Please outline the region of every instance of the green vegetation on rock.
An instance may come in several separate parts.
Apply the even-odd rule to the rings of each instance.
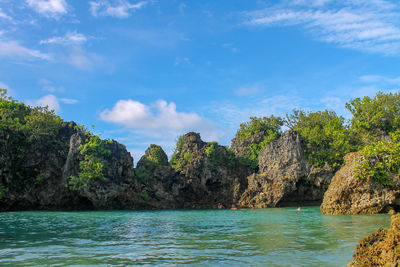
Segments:
[[[287,114],[286,116],[285,125],[300,134],[306,142],[305,147],[305,152],[308,158],[309,163],[316,166],[321,167],[327,162],[334,167],[342,166],[344,155],[358,148],[353,144],[349,134],[349,130],[344,124],[344,119],[342,116],[338,116],[335,112],[326,110],[325,111],[307,112],[300,110],[294,110],[292,114]]]
[[[254,169],[258,168],[259,161],[258,160],[258,156],[263,149],[270,143],[280,137],[281,132],[281,128],[283,124],[283,120],[279,117],[272,116],[266,117],[250,117],[250,121],[240,124],[240,127],[236,135],[240,141],[244,142],[250,140],[259,135],[261,135],[258,141],[254,141],[248,142],[248,152],[246,156],[240,156],[242,163],[247,165]]]
[[[179,158],[179,154],[180,155],[184,145],[184,139],[183,135],[180,135],[176,141],[176,146],[174,151],[171,157],[170,164],[170,166],[177,170],[180,170],[180,172],[183,168],[184,162],[183,164],[182,159]]]
[[[143,182],[148,182],[150,181],[150,177],[153,171],[158,167],[168,165],[168,157],[160,146],[153,144],[152,143],[148,149],[147,149],[145,154],[138,163],[138,165],[135,171],[137,177]]]
[[[106,148],[106,144],[109,144],[113,141],[109,140],[101,140],[99,136],[93,135],[88,138],[87,142],[79,146],[79,151],[83,158],[80,162],[80,171],[77,176],[72,175],[68,184],[69,188],[73,190],[78,190],[84,187],[87,187],[90,180],[95,179],[106,180],[105,173],[106,168],[104,162],[104,156],[111,155],[111,151]]]
[[[380,92],[373,98],[366,96],[363,98],[356,98],[346,103],[346,108],[352,113],[351,126],[353,134],[353,138],[360,138],[362,143],[365,144],[379,140],[400,128],[400,93],[391,93],[385,94]]]
[[[38,154],[45,151],[54,151],[57,156],[65,157],[69,143],[60,136],[58,138],[59,131],[67,125],[63,120],[47,107],[31,107],[12,99],[6,95],[7,91],[4,89],[0,89],[0,140],[0,144],[4,149],[4,153],[6,153],[9,160],[13,162],[12,166],[16,167],[13,173],[22,179],[27,179],[24,177],[35,177],[38,179],[31,179],[32,182],[42,181],[47,178],[47,174],[42,173],[46,160],[36,160],[35,165],[28,168],[23,167],[26,163],[26,159],[27,155]]]
[[[389,179],[394,175],[400,175],[400,130],[398,130],[391,134],[392,140],[388,141],[377,141],[372,143],[368,145],[363,148],[361,153],[362,157],[356,166],[355,173],[355,178],[360,179],[365,179],[372,178],[377,180],[383,185],[391,185],[393,180]]]

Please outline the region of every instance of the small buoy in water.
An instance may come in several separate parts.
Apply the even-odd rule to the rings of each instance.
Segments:
[[[303,208],[299,207],[298,206],[297,211],[301,211],[302,209]]]

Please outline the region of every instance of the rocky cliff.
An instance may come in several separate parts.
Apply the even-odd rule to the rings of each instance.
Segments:
[[[299,135],[292,131],[287,131],[278,139],[266,146],[259,156],[259,172],[248,176],[248,187],[242,196],[239,202],[239,206],[244,207],[249,207],[252,203],[257,207],[270,207],[294,205],[321,204],[324,193],[328,187],[334,172],[330,166],[326,165],[322,168],[317,168],[309,164],[304,153],[304,145]]]
[[[362,267],[367,266],[400,266],[400,214],[392,215],[391,227],[388,229],[378,229],[375,233],[371,234],[360,241],[355,250],[355,254],[353,256],[353,261],[346,266]]]
[[[250,171],[247,167],[241,165],[230,151],[214,142],[207,143],[202,141],[199,134],[191,132],[182,136],[181,139],[182,144],[179,150],[174,157],[174,164],[172,164],[180,177],[175,197],[177,203],[181,203],[183,208],[215,208],[219,202],[228,207],[239,200],[240,196],[247,186],[247,182],[246,178]]]
[[[133,159],[123,146],[114,141],[106,145],[111,152],[103,161],[106,165],[106,181],[93,179],[86,187],[79,190],[71,190],[68,186],[70,175],[78,175],[82,157],[79,152],[79,146],[85,142],[86,137],[75,129],[76,124],[66,124],[51,141],[47,140],[28,142],[11,143],[17,138],[11,138],[6,135],[15,133],[6,133],[0,134],[0,150],[2,151],[0,161],[0,182],[1,186],[0,211],[13,210],[46,209],[106,209],[134,207],[135,199],[135,180],[133,174]],[[16,147],[20,152],[15,152]]]
[[[323,202],[321,206],[321,211],[325,214],[371,214],[375,213],[386,212],[392,209],[398,210],[400,207],[400,179],[398,175],[391,178],[393,182],[392,186],[384,186],[374,179],[358,180],[354,178],[354,172],[357,161],[360,157],[360,152],[346,154],[345,160],[346,164],[335,174],[329,187],[325,194]]]

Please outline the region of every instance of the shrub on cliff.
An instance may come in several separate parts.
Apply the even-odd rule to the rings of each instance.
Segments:
[[[149,148],[146,150],[145,154],[139,161],[136,168],[135,172],[137,176],[140,180],[144,182],[148,182],[150,177],[152,173],[157,167],[164,166],[168,165],[168,158],[164,151],[163,151],[162,147],[154,144],[151,144]]]
[[[351,127],[353,134],[353,138],[360,138],[360,140],[364,145],[381,139],[390,133],[400,128],[400,93],[391,93],[385,94],[380,92],[373,98],[366,96],[363,98],[356,98],[346,103],[346,108],[352,113],[353,117],[351,120]]]
[[[183,135],[181,135],[177,138],[176,142],[176,146],[174,151],[171,157],[170,163],[171,167],[178,170],[182,170],[184,163],[179,157],[180,154],[183,148],[184,142],[184,140]]]
[[[372,178],[377,180],[383,185],[391,185],[393,181],[389,178],[395,175],[400,175],[400,130],[398,130],[391,134],[392,140],[388,141],[380,141],[374,142],[364,147],[361,153],[361,159],[356,166],[355,173],[355,178],[361,179],[365,179]]]
[[[60,130],[67,125],[63,120],[47,107],[31,107],[12,99],[6,95],[7,91],[4,89],[0,89],[0,145],[4,150],[7,155],[8,160],[12,162],[13,173],[23,179],[26,177],[37,177],[33,180],[37,183],[42,181],[47,178],[48,173],[41,173],[42,165],[44,161],[36,161],[37,163],[29,168],[22,168],[26,160],[26,155],[43,151],[55,151],[61,156],[65,156],[68,146],[68,140],[65,140],[61,137],[57,138]]]
[[[84,158],[79,162],[80,170],[77,176],[72,175],[68,184],[69,188],[73,190],[78,190],[89,185],[90,180],[95,179],[106,180],[105,173],[106,169],[104,161],[104,156],[111,155],[111,151],[105,147],[107,144],[111,143],[111,140],[101,140],[99,136],[94,135],[90,135],[87,141],[83,144],[79,146],[80,155]],[[85,134],[89,134],[88,132]]]
[[[266,117],[251,117],[250,121],[240,124],[240,127],[236,134],[235,138],[232,141],[232,149],[240,160],[243,163],[254,169],[258,169],[258,156],[260,152],[264,149],[266,145],[279,138],[281,132],[281,128],[283,124],[283,120],[279,117],[272,116]]]
[[[338,115],[333,111],[324,110],[326,111],[307,112],[300,110],[293,110],[293,114],[286,114],[285,125],[291,129],[299,133],[306,141],[305,150],[309,163],[321,167],[327,162],[334,167],[342,165],[344,155],[356,149],[356,147],[351,140],[349,130],[344,124],[344,118]]]

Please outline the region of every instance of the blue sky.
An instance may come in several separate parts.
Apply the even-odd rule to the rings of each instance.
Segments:
[[[400,3],[396,1],[372,0],[334,1],[330,0],[254,1],[230,0],[209,1],[159,0],[0,0],[0,87],[9,89],[9,94],[14,98],[32,105],[48,105],[66,120],[89,126],[95,124],[95,132],[124,143],[137,161],[151,143],[160,144],[169,155],[174,147],[176,137],[189,131],[200,132],[204,140],[229,145],[240,123],[252,116],[283,115],[295,108],[310,110],[334,109],[339,114],[350,118],[343,105],[350,99],[366,95],[373,96],[380,90],[384,92],[397,92],[400,84]]]

